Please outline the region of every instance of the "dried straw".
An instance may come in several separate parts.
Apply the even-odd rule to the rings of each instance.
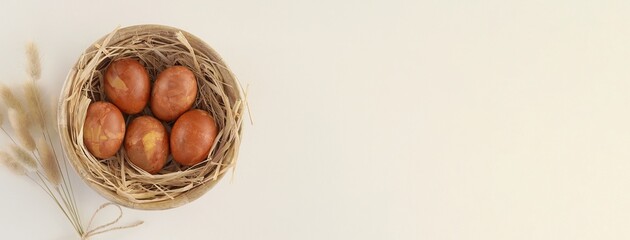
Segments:
[[[45,125],[46,124],[49,124],[49,126],[57,126],[57,120],[58,100],[58,96],[54,96],[51,96],[49,102],[47,106],[43,106],[41,107],[45,107],[49,110],[48,111],[44,111],[44,117],[46,121]],[[58,130],[58,128],[54,127],[52,128],[56,133]]]
[[[37,45],[32,42],[28,42],[26,46],[26,52],[28,64],[27,65],[27,72],[31,80],[35,81],[40,79],[41,77],[41,68],[39,51]]]
[[[33,155],[21,147],[11,143],[10,147],[12,151],[14,158],[24,166],[31,170],[36,170],[37,168],[37,162]]]
[[[12,156],[7,153],[3,151],[0,151],[0,162],[5,166],[12,172],[17,175],[25,175],[27,172],[26,168],[20,163],[15,160]]]
[[[238,82],[217,53],[202,41],[190,34],[175,28],[153,25],[142,25],[116,30],[96,42],[81,56],[69,75],[62,92],[58,116],[60,133],[63,145],[71,162],[85,181],[102,195],[119,204],[138,209],[163,209],[177,207],[198,198],[216,184],[221,177],[235,165],[240,143],[243,113],[245,105],[241,88]],[[123,149],[113,159],[103,160],[96,159],[86,149],[82,140],[82,129],[87,107],[93,101],[106,100],[103,89],[103,78],[104,72],[112,61],[124,58],[135,58],[145,65],[152,79],[161,71],[170,66],[177,65],[187,66],[197,76],[199,93],[194,108],[206,110],[213,115],[220,130],[208,159],[194,166],[187,168],[170,159],[166,166],[158,174],[152,175],[138,170],[129,161]],[[146,109],[142,114],[151,115],[150,110]],[[128,116],[127,121],[137,116]],[[172,127],[172,121],[166,128]]]
[[[12,108],[23,113],[24,113],[24,110],[20,102],[13,92],[10,88],[3,84],[0,84],[0,96],[5,104],[8,108]]]
[[[45,123],[42,113],[43,109],[41,107],[39,103],[39,99],[41,95],[39,89],[35,84],[36,84],[33,80],[28,80],[24,82],[23,88],[28,108],[28,113],[30,118],[32,122],[37,122],[42,131],[45,127]]]
[[[59,185],[61,181],[60,169],[58,163],[50,146],[47,140],[43,136],[37,140],[37,147],[40,158],[41,164],[45,175],[51,184],[55,186]]]
[[[10,108],[8,111],[9,121],[22,147],[23,147],[30,151],[34,150],[36,146],[33,137],[29,131],[27,123],[27,119],[23,112],[17,111],[16,109]]]

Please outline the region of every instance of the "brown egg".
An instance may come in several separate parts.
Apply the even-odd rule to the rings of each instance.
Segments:
[[[166,162],[169,154],[169,139],[167,131],[159,120],[149,116],[143,116],[136,118],[129,124],[125,138],[124,147],[130,161],[142,169],[152,174],[159,172],[162,169]]]
[[[117,153],[123,141],[125,134],[125,122],[119,109],[114,105],[107,102],[100,101],[91,103],[88,107],[86,117],[83,128],[83,140],[86,147],[91,154],[98,158],[103,159],[111,157]]]
[[[194,165],[206,159],[218,133],[218,129],[214,119],[205,111],[197,109],[193,109],[185,113],[177,119],[172,129],[170,143],[171,150],[174,160],[186,166]]]
[[[159,74],[154,84],[151,96],[151,110],[156,118],[166,121],[171,121],[176,119],[185,112],[190,109],[196,100],[197,92],[197,82],[195,76],[188,68],[181,66],[174,66],[166,69]]]
[[[137,61],[132,59],[120,59],[111,63],[106,72],[104,79],[105,82],[104,87],[105,93],[110,101],[116,105],[122,112],[129,114],[133,114],[141,112],[148,102],[150,95],[150,83],[148,73],[144,66]]]

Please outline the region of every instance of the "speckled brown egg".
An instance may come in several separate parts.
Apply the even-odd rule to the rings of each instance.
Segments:
[[[185,113],[177,119],[172,129],[170,143],[171,150],[174,160],[186,166],[194,165],[206,159],[208,156],[212,146],[218,133],[218,129],[214,119],[208,112],[198,109],[194,109]]]
[[[85,121],[83,127],[83,140],[86,147],[91,154],[97,158],[102,159],[108,158],[114,156],[120,148],[125,134],[125,123],[121,111],[114,105],[107,102],[100,101],[91,103],[88,107]]]
[[[130,161],[137,166],[149,173],[154,174],[160,171],[166,163],[169,152],[169,139],[167,131],[160,121],[150,116],[142,116],[134,119],[128,126],[124,142],[125,151]]]
[[[154,116],[160,120],[169,121],[175,120],[185,112],[191,108],[195,101],[197,96],[197,81],[192,71],[185,67],[181,66],[174,66],[166,69],[160,73],[155,81],[151,95],[151,99],[150,106]]]
[[[104,78],[104,87],[105,93],[110,101],[114,104],[123,112],[129,114],[133,114],[141,112],[148,102],[150,95],[150,82],[148,73],[144,66],[134,59],[120,59],[111,63],[106,72]]]

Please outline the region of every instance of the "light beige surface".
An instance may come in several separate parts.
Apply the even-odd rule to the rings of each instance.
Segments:
[[[497,239],[629,239],[628,217],[630,213],[630,94],[630,1],[351,1],[284,1],[211,3],[124,3],[117,1],[90,3],[81,1],[40,3],[5,1],[0,8],[0,80],[9,83],[23,76],[24,59],[21,47],[27,38],[39,42],[43,56],[44,77],[50,82],[49,93],[57,93],[68,70],[84,47],[116,26],[146,23],[166,24],[188,30],[211,44],[226,60],[244,84],[248,84],[255,125],[246,127],[234,182],[223,181],[197,201],[177,209],[158,212],[126,210],[125,221],[147,220],[141,228],[108,234],[96,239]],[[70,226],[35,185],[0,171],[3,235],[26,239],[67,239],[71,234]],[[85,218],[105,200],[82,184],[78,189]]]

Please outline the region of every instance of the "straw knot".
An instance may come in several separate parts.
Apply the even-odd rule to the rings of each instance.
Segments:
[[[118,204],[110,203],[105,203],[100,206],[93,214],[89,222],[85,232],[81,236],[81,240],[86,240],[93,236],[111,231],[129,228],[135,227],[140,225],[144,223],[144,221],[137,221],[133,223],[121,226],[113,227],[109,227],[115,224],[123,217],[123,213],[122,209]],[[112,206],[118,208],[118,217],[112,221],[96,227],[92,229],[90,229],[94,219],[97,214],[102,210],[108,206]]]

